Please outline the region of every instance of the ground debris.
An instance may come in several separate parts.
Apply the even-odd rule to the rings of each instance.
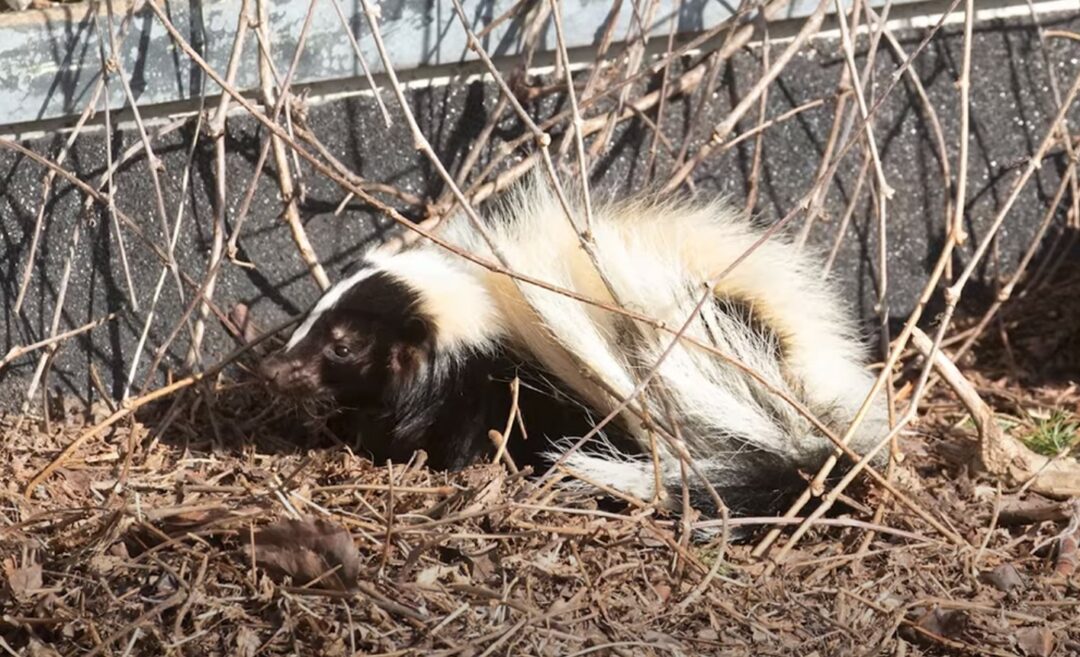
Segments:
[[[837,523],[815,529],[772,572],[750,554],[754,541],[721,546],[719,536],[686,541],[672,517],[568,490],[538,490],[528,477],[488,463],[454,474],[432,472],[419,463],[377,466],[340,444],[294,444],[287,438],[301,433],[285,417],[250,423],[263,400],[241,396],[216,400],[213,424],[205,406],[192,399],[160,439],[132,443],[128,437],[154,435],[153,417],[123,425],[86,445],[27,500],[21,486],[85,428],[85,421],[53,422],[50,434],[32,421],[1,420],[0,481],[4,481],[5,523],[0,529],[0,638],[17,653],[167,655],[480,655],[640,655],[1057,654],[1080,641],[1074,619],[1080,603],[1075,583],[1054,575],[1055,560],[1072,508],[1028,494],[1001,493],[944,460],[933,436],[958,408],[944,404],[924,419],[896,479],[917,503],[942,518],[971,544],[966,550],[950,544],[901,507],[889,504],[873,525],[891,530],[869,534],[870,515],[882,499],[872,488],[859,494],[860,505]]]

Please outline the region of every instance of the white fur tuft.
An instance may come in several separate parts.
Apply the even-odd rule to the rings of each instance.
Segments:
[[[400,280],[419,293],[422,311],[434,320],[437,327],[440,345],[448,352],[452,353],[465,349],[485,350],[493,346],[501,331],[500,319],[488,292],[477,278],[459,262],[455,262],[450,255],[427,249],[416,249],[392,255],[372,254],[368,259],[376,268]]]

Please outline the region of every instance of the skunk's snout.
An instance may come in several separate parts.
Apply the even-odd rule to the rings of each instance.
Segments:
[[[270,354],[262,360],[258,369],[260,376],[266,380],[275,391],[283,393],[302,393],[310,390],[314,384],[310,372],[298,362],[284,357],[279,353]]]
[[[270,383],[276,383],[279,377],[284,374],[287,369],[283,360],[276,353],[264,357],[259,364],[258,369],[258,374]]]

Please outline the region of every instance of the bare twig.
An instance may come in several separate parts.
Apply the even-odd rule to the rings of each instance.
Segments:
[[[0,371],[13,361],[27,354],[37,350],[85,333],[112,320],[116,317],[116,313],[111,313],[106,316],[83,325],[77,328],[63,332],[27,345],[11,347],[0,360]]]

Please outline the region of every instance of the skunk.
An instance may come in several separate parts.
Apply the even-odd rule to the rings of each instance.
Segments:
[[[313,305],[282,350],[265,358],[260,371],[280,393],[327,396],[352,413],[365,436],[384,435],[389,458],[403,459],[422,447],[433,466],[457,470],[493,453],[490,429],[504,430],[514,398],[523,424],[507,438],[510,453],[531,463],[550,463],[563,456],[562,466],[583,481],[643,499],[679,500],[686,485],[694,503],[712,509],[710,485],[734,513],[775,511],[836,448],[773,389],[799,401],[831,429],[842,434],[869,393],[874,379],[864,367],[864,348],[837,290],[821,278],[816,262],[779,237],[768,239],[728,271],[762,234],[723,202],[704,203],[642,198],[597,205],[591,214],[592,256],[584,249],[578,232],[585,212],[574,202],[569,213],[538,174],[499,204],[481,232],[464,214],[446,220],[436,235],[456,248],[495,263],[497,253],[516,273],[577,294],[577,298],[495,272],[428,240],[393,255],[369,251],[353,272],[335,284]],[[849,445],[861,455],[887,433],[886,413],[879,394]],[[648,386],[593,439],[572,452],[568,447],[616,408],[649,375]],[[675,438],[709,484],[688,472],[671,439]],[[707,282],[719,276],[714,292],[694,315]],[[757,373],[760,382],[718,354],[730,356]],[[662,359],[677,331],[692,316],[683,337]]]

